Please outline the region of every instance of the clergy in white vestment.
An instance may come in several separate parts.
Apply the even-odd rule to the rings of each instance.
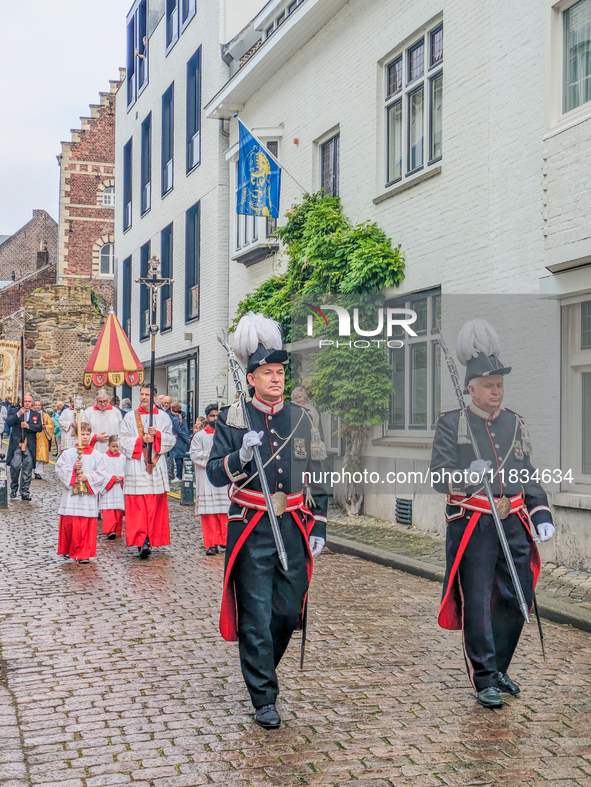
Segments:
[[[82,414],[82,419],[91,425],[93,432],[91,443],[94,447],[102,453],[106,453],[108,449],[108,440],[111,435],[119,435],[122,421],[122,415],[120,410],[109,403],[109,397],[105,389],[100,389],[96,395],[95,405],[86,409]]]
[[[92,432],[90,425],[82,422],[81,429],[82,459],[78,458],[78,447],[71,447],[62,452],[56,464],[56,473],[64,489],[59,508],[60,520],[58,546],[58,554],[68,557],[80,563],[88,563],[90,558],[96,555],[98,504],[99,496],[108,481],[108,471],[104,456],[89,445]],[[81,472],[80,479],[86,486],[87,494],[73,496],[72,492],[77,479],[77,472]]]
[[[172,423],[168,414],[154,406],[152,415],[153,425],[149,426],[150,385],[146,384],[140,388],[140,407],[126,414],[119,435],[119,448],[126,458],[124,483],[125,505],[126,539],[127,546],[137,546],[142,559],[148,558],[151,548],[170,544],[170,534],[167,493],[170,489],[165,455],[174,445],[176,441],[172,431]],[[152,445],[152,457],[149,463],[148,445]]]
[[[206,420],[204,428],[194,434],[190,448],[190,455],[195,467],[195,488],[196,502],[195,513],[200,516],[204,545],[207,555],[216,555],[221,547],[225,548],[227,539],[228,511],[230,502],[228,494],[228,486],[214,487],[207,478],[206,467],[213,443],[216,422],[218,414],[218,406],[210,403],[205,410]]]

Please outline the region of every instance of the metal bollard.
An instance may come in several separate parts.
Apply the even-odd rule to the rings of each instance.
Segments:
[[[0,453],[0,508],[8,508],[8,478],[5,454]]]
[[[194,469],[189,453],[186,453],[183,459],[183,475],[182,480],[180,505],[189,506],[194,506],[195,502]]]

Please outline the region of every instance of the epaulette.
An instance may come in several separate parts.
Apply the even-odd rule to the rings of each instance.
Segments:
[[[505,410],[515,415],[519,423],[521,435],[523,453],[527,455],[532,455],[532,443],[529,429],[526,425],[522,416],[515,411],[505,406]]]

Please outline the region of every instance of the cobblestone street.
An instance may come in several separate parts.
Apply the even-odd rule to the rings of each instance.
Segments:
[[[267,733],[253,724],[252,711],[239,669],[237,645],[223,641],[216,631],[224,557],[205,558],[194,512],[171,501],[172,546],[156,550],[147,562],[139,561],[134,550],[99,537],[98,558],[89,565],[74,565],[57,556],[57,490],[52,468],[46,481],[33,481],[31,503],[16,501],[0,513],[0,533],[5,546],[0,558],[0,739],[0,784],[4,787],[97,787],[132,784],[136,787],[191,787],[204,784],[277,787],[296,785],[425,787],[492,784],[507,787],[591,786],[591,639],[587,633],[546,621],[548,661],[543,664],[535,624],[527,627],[510,674],[523,686],[521,698],[506,697],[504,709],[489,712],[478,706],[464,670],[459,633],[442,631],[436,624],[440,585],[349,556],[325,553],[317,560],[312,588],[306,670],[299,671],[299,634],[295,638],[280,669],[282,729]]]

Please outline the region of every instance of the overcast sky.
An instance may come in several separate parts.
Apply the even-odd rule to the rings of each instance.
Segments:
[[[109,90],[109,80],[118,78],[118,66],[125,66],[125,17],[132,4],[131,0],[0,0],[0,235],[11,235],[31,219],[33,208],[44,208],[57,222],[59,195],[59,168],[55,157],[61,152],[60,142],[71,140],[70,129],[80,127],[80,117],[89,115],[89,104],[99,103],[99,92]]]

